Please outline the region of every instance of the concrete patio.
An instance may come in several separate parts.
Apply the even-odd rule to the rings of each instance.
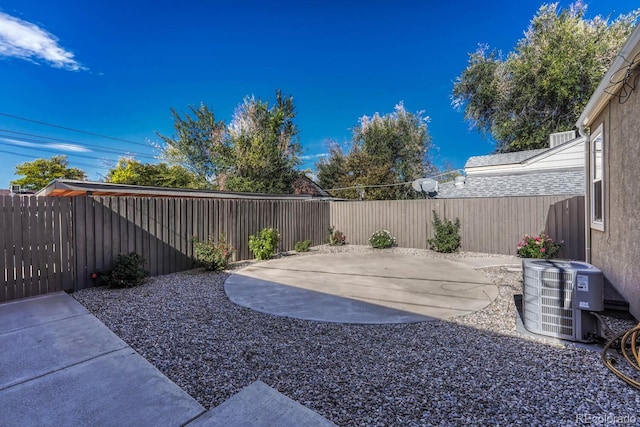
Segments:
[[[344,323],[378,324],[387,323],[408,323],[450,318],[480,310],[492,302],[498,295],[498,290],[477,268],[500,265],[512,265],[518,267],[521,262],[518,258],[510,256],[460,258],[456,259],[428,258],[387,253],[382,250],[376,254],[358,253],[324,254],[311,256],[289,257],[252,264],[229,277],[225,283],[225,292],[234,303],[265,313],[309,320]]]

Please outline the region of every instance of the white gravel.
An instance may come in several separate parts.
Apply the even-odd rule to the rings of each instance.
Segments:
[[[74,297],[143,356],[208,409],[215,407],[254,381],[258,379],[341,426],[494,425],[611,425],[610,421],[629,420],[633,426],[640,422],[640,393],[617,378],[604,367],[597,352],[573,346],[562,346],[520,336],[515,329],[514,295],[521,294],[521,273],[498,267],[481,270],[500,287],[499,297],[484,310],[451,320],[402,325],[358,325],[323,323],[272,316],[234,305],[226,297],[222,286],[231,270],[246,266],[249,262],[235,263],[229,272],[218,273],[195,270],[152,278],[140,287],[128,289],[93,288],[75,292]],[[481,256],[471,253],[445,255],[426,250],[394,248],[389,250],[411,256],[448,257]],[[310,254],[349,251],[376,251],[363,246],[348,245],[343,247],[316,246]],[[612,326],[618,333],[634,325],[632,321],[613,321]]]

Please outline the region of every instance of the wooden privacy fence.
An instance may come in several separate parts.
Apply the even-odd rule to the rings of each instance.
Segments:
[[[502,254],[515,254],[517,243],[525,233],[534,234],[544,230],[555,239],[566,241],[560,257],[575,259],[584,259],[584,197],[549,196],[531,197],[350,202],[335,202],[304,200],[203,199],[124,197],[38,197],[2,196],[0,200],[0,258],[2,275],[0,279],[0,302],[62,290],[76,290],[92,286],[91,273],[108,269],[118,254],[136,252],[146,258],[145,268],[154,276],[193,268],[193,237],[203,241],[209,237],[218,238],[223,232],[232,246],[236,248],[235,260],[251,259],[248,244],[249,236],[266,227],[276,227],[281,233],[280,250],[292,250],[297,241],[309,239],[316,245],[324,243],[328,226],[333,225],[345,233],[349,243],[367,245],[369,236],[376,230],[388,229],[396,236],[400,247],[427,248],[427,238],[432,237],[432,210],[447,219],[459,218],[461,223],[462,249],[467,251]]]
[[[426,248],[428,238],[433,237],[432,211],[436,211],[441,219],[459,218],[462,250],[476,252],[515,255],[517,244],[525,234],[536,234],[544,231],[555,240],[564,240],[564,247],[559,255],[563,258],[584,260],[584,196],[538,196],[532,197],[441,199],[390,201],[335,202],[331,204],[331,224],[346,234],[348,243],[366,245],[371,234],[378,230],[387,229],[396,237],[399,247]]]
[[[297,241],[309,239],[316,245],[322,243],[329,223],[329,202],[305,200],[192,199],[177,198],[105,197],[74,197],[74,242],[76,269],[76,290],[91,286],[90,276],[92,272],[106,270],[118,254],[136,252],[146,258],[145,267],[154,276],[193,268],[193,239],[205,240],[211,237],[216,239],[223,233],[231,245],[236,249],[234,260],[243,260],[252,258],[248,248],[249,236],[266,227],[276,227],[281,233],[280,250],[291,250]]]
[[[17,196],[0,196],[0,276],[0,302],[57,291],[73,289],[74,277],[74,254],[72,246],[71,199],[52,197],[25,197]]]

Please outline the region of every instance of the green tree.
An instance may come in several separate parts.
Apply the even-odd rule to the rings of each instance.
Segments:
[[[490,51],[487,45],[480,46],[476,52],[470,54],[468,65],[453,85],[452,102],[455,107],[464,109],[466,119],[477,129],[494,140],[498,151],[507,152],[547,147],[549,133],[573,129],[577,119],[625,40],[631,32],[640,13],[640,9],[609,22],[606,18],[598,16],[592,19],[585,19],[586,5],[579,1],[562,10],[557,3],[542,5],[531,22],[523,38],[519,40],[513,52],[509,53],[505,60],[499,51]]]
[[[192,116],[188,115],[183,118],[172,108],[176,136],[168,137],[158,134],[165,144],[160,148],[163,156],[170,164],[183,166],[195,175],[199,182],[207,182],[210,186],[221,190],[272,193],[289,193],[293,192],[292,183],[298,173],[296,168],[300,163],[301,146],[297,137],[298,130],[294,122],[296,114],[292,97],[284,96],[280,91],[276,91],[275,105],[252,97],[245,98],[236,109],[231,122],[227,125],[222,121],[215,122],[213,113],[204,105],[197,109],[191,107]]]
[[[327,141],[328,151],[328,156],[320,157],[315,166],[318,183],[322,188],[327,189],[337,188],[340,187],[345,175],[347,174],[346,166],[347,158],[341,147],[336,141],[331,140]]]
[[[276,103],[271,107],[268,103],[252,97],[244,99],[243,103],[238,106],[228,127],[229,143],[229,157],[226,163],[230,166],[218,182],[220,188],[232,191],[243,191],[267,193],[289,193],[293,191],[292,184],[298,175],[297,168],[300,164],[301,147],[297,136],[299,131],[293,121],[296,115],[292,97],[285,97],[280,91],[276,91]]]
[[[16,180],[11,181],[11,184],[18,185],[23,189],[35,191],[42,189],[54,179],[63,179],[86,180],[86,176],[85,172],[77,168],[69,168],[66,155],[57,155],[47,159],[37,159],[31,162],[27,162],[20,164],[15,167],[15,174],[24,176]]]
[[[348,153],[344,154],[337,144],[329,145],[329,157],[317,161],[316,168],[321,185],[332,185],[328,188],[345,187],[355,187],[333,192],[337,197],[375,199],[400,199],[413,198],[418,196],[409,185],[393,185],[410,182],[434,170],[428,155],[432,146],[427,127],[429,119],[422,112],[412,113],[407,111],[402,103],[398,103],[392,113],[382,116],[377,113],[371,117],[363,116],[353,130],[352,144]]]
[[[162,135],[156,131],[157,136],[163,141],[164,145],[159,148],[164,159],[171,164],[181,166],[194,175],[201,186],[211,187],[215,178],[226,166],[224,162],[228,150],[227,143],[226,127],[223,121],[216,121],[213,112],[204,104],[197,108],[190,106],[191,116],[188,112],[182,117],[175,109],[171,108],[171,113],[174,119],[174,127],[175,135],[171,137]]]
[[[153,186],[175,188],[201,188],[205,186],[205,182],[199,182],[193,174],[183,167],[179,165],[168,165],[167,163],[147,164],[141,163],[133,158],[123,157],[118,160],[117,165],[108,172],[106,176],[106,181],[112,183],[147,186]]]

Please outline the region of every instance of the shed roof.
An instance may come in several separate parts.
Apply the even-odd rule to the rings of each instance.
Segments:
[[[131,185],[60,179],[56,179],[35,194],[38,196],[82,196],[86,195],[105,196],[128,196],[151,197],[209,198],[232,199],[269,199],[292,200],[309,200],[318,198],[305,194],[271,194],[202,190]]]

